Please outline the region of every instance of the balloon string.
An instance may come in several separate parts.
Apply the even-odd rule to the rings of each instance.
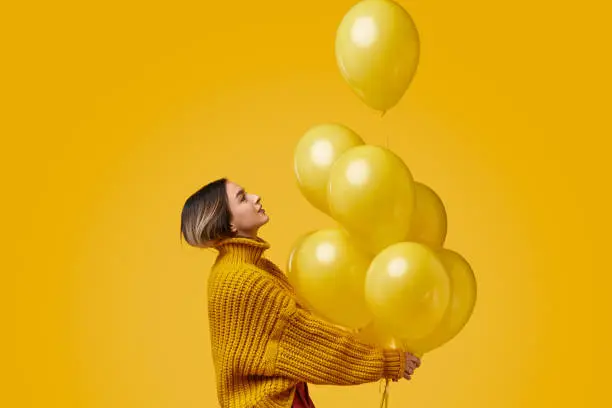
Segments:
[[[384,392],[381,400],[380,407],[381,408],[388,408],[389,387],[389,379],[386,379]],[[380,386],[382,382],[380,383],[379,384],[379,393],[380,391]]]
[[[389,149],[389,132],[385,132],[386,136],[386,148]],[[381,119],[385,116],[386,112],[387,111],[382,111],[381,114]]]

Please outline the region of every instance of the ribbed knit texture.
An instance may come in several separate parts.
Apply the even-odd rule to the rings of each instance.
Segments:
[[[291,408],[296,384],[300,381],[314,384],[353,385],[377,381],[382,378],[401,379],[404,370],[405,358],[402,350],[384,350],[361,342],[351,333],[320,318],[301,305],[285,274],[263,255],[270,245],[261,239],[231,238],[218,244],[219,255],[211,270],[208,285],[208,304],[212,353],[216,372],[218,400],[222,408],[239,408],[262,407]]]

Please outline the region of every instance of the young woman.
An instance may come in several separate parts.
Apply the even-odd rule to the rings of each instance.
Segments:
[[[225,179],[220,179],[205,186],[188,198],[182,211],[181,230],[183,238],[193,247],[214,248],[219,252],[208,279],[208,307],[212,352],[216,375],[218,400],[222,408],[276,407],[281,408],[315,408],[308,392],[307,384],[354,385],[376,381],[385,378],[397,381],[402,378],[409,379],[420,363],[419,359],[402,350],[382,349],[361,342],[351,333],[316,316],[300,303],[285,274],[272,262],[263,256],[270,244],[258,237],[258,230],[270,220],[260,203],[260,197],[248,193],[238,185]]]

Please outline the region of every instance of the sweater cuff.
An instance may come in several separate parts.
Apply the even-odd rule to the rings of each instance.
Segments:
[[[405,353],[398,349],[384,349],[383,351],[384,365],[383,376],[386,380],[388,378],[394,380],[392,381],[397,381],[402,378],[404,373],[406,361],[405,360]]]

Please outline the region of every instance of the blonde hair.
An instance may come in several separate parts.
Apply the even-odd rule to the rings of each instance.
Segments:
[[[212,247],[220,240],[234,236],[230,223],[231,221],[231,214],[227,197],[226,185],[227,180],[223,178],[207,184],[188,198],[184,205],[181,216],[181,235],[189,245],[202,248],[208,248]]]

